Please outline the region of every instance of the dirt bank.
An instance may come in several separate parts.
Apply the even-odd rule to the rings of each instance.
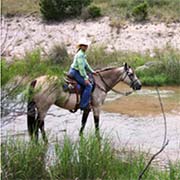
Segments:
[[[47,53],[51,46],[58,43],[64,43],[67,47],[68,51],[71,53],[75,53],[75,46],[79,38],[83,36],[90,40],[92,42],[92,46],[99,44],[101,45],[103,44],[109,51],[118,50],[135,51],[140,52],[151,51],[155,48],[163,48],[167,45],[180,49],[180,23],[164,24],[166,23],[154,24],[156,23],[136,24],[130,24],[122,25],[119,29],[117,26],[113,25],[109,17],[104,17],[95,21],[89,21],[85,22],[81,20],[70,20],[65,22],[48,24],[42,22],[40,18],[29,16],[31,17],[16,17],[7,19],[7,18],[2,17],[1,28],[1,41],[3,53],[4,56],[11,58],[15,56],[20,57],[24,55],[26,51],[31,51],[32,49],[41,48]]]

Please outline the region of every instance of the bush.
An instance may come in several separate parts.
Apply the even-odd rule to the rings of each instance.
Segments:
[[[81,11],[82,8],[88,6],[91,2],[91,0],[40,0],[39,6],[40,4],[40,10],[44,18],[44,19],[49,20],[62,20],[66,18],[77,16],[78,16]]]
[[[98,7],[94,5],[91,5],[87,7],[82,9],[81,16],[82,19],[86,20],[91,18],[92,19],[98,17],[102,16],[101,15],[101,8]]]
[[[146,20],[148,13],[148,3],[147,2],[143,2],[133,8],[132,10],[132,14],[134,17],[136,21],[141,21]]]
[[[101,9],[98,7],[94,5],[90,5],[88,8],[88,12],[89,12],[91,18],[94,18],[102,16],[101,15]]]

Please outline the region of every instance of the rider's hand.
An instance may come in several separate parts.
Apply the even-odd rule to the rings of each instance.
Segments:
[[[90,84],[90,81],[89,80],[85,80],[85,84],[88,85]]]
[[[94,75],[98,75],[98,74],[100,71],[101,70],[97,70],[93,72]]]

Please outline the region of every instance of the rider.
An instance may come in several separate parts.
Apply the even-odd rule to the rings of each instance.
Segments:
[[[83,88],[83,92],[81,98],[79,106],[81,110],[84,110],[90,107],[89,106],[90,97],[92,89],[92,85],[87,74],[87,72],[91,73],[96,74],[96,73],[91,67],[88,63],[87,60],[86,55],[85,53],[87,49],[90,44],[86,39],[81,39],[78,43],[77,48],[78,46],[78,50],[75,56],[74,57],[73,63],[71,65],[69,72],[70,76],[74,78]]]

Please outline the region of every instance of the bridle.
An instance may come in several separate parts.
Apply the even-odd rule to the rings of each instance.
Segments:
[[[110,90],[118,94],[120,94],[126,96],[131,95],[129,94],[133,93],[133,91],[129,91],[124,93],[125,92],[118,91],[110,87],[106,82],[103,77],[100,73],[101,72],[97,72],[97,73],[102,81],[105,85],[107,87],[108,91]],[[135,80],[137,79],[133,80],[131,74],[128,74],[130,73],[126,71],[125,70],[126,74],[123,78],[124,79],[120,79],[115,83],[121,82],[119,81],[123,81],[126,79],[127,75],[131,81],[130,87],[132,87],[135,83],[137,80]],[[96,85],[97,87],[103,91],[106,92],[106,90],[101,87],[97,84]]]
[[[127,76],[128,76],[131,81],[130,87],[134,87],[132,86],[139,80],[135,79],[135,81],[132,76],[133,74],[127,71],[124,72],[126,72],[126,76],[121,80],[124,81]]]

